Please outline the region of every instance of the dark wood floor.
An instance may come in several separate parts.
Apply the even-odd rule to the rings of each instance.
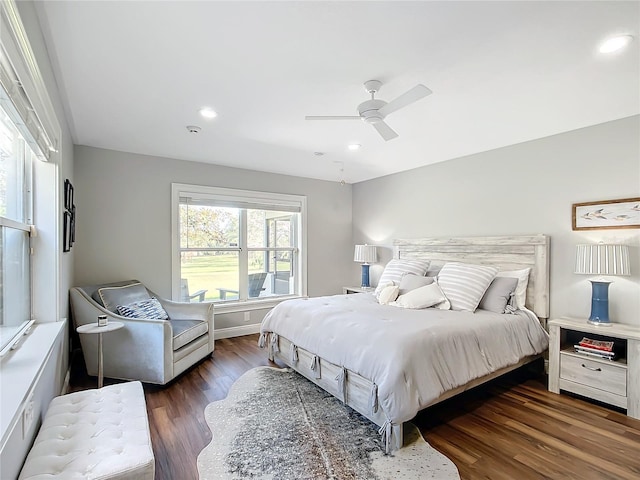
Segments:
[[[496,380],[421,412],[415,420],[427,441],[457,464],[462,480],[481,479],[511,480],[530,479],[640,479],[640,421],[628,418],[622,412],[566,395],[556,395],[546,391],[546,377],[519,371]],[[207,404],[225,397],[229,388],[238,377],[251,368],[262,365],[277,366],[266,359],[266,352],[257,348],[257,335],[216,341],[214,358],[206,359],[165,387],[144,385],[156,464],[156,480],[189,480],[198,478],[196,460],[198,453],[210,442],[211,434],[202,413]],[[71,391],[95,387],[95,379],[86,375],[81,355],[77,353],[72,361]]]

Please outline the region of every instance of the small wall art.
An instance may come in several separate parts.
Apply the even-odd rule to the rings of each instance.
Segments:
[[[618,228],[640,228],[640,197],[634,198],[578,203],[572,205],[572,230],[620,229]]]
[[[65,210],[63,213],[63,251],[68,252],[70,251],[75,241],[76,208],[74,201],[74,190],[73,186],[69,180],[65,178],[64,185],[64,204]]]

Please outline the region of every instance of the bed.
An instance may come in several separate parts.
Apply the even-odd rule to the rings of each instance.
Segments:
[[[402,423],[414,417],[418,411],[537,359],[548,346],[548,337],[542,325],[549,316],[549,237],[540,234],[534,236],[430,238],[394,241],[396,259],[428,265],[423,275],[429,276],[440,271],[442,287],[453,264],[485,271],[493,279],[497,270],[507,275],[527,268],[526,301],[523,289],[521,308],[511,308],[508,313],[496,313],[480,309],[473,311],[442,310],[437,308],[407,309],[392,305],[380,305],[375,294],[365,293],[289,300],[275,307],[265,318],[261,326],[260,345],[268,348],[270,358],[278,359],[344,402],[378,425],[388,450],[402,447]]]

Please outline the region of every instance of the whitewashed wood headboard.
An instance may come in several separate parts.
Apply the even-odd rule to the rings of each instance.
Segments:
[[[453,237],[436,237],[412,239],[395,239],[394,244],[397,258],[412,258],[430,260],[432,265],[437,267],[452,261],[477,264],[487,264],[497,267],[500,271],[531,268],[528,285],[526,306],[542,319],[547,319],[549,315],[549,247],[550,237],[545,235],[530,235],[526,236]]]

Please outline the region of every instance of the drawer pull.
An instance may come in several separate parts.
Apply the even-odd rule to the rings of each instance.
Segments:
[[[584,365],[586,364],[581,364],[582,367],[592,371],[596,371],[597,372],[602,371],[601,368],[595,368]]]

